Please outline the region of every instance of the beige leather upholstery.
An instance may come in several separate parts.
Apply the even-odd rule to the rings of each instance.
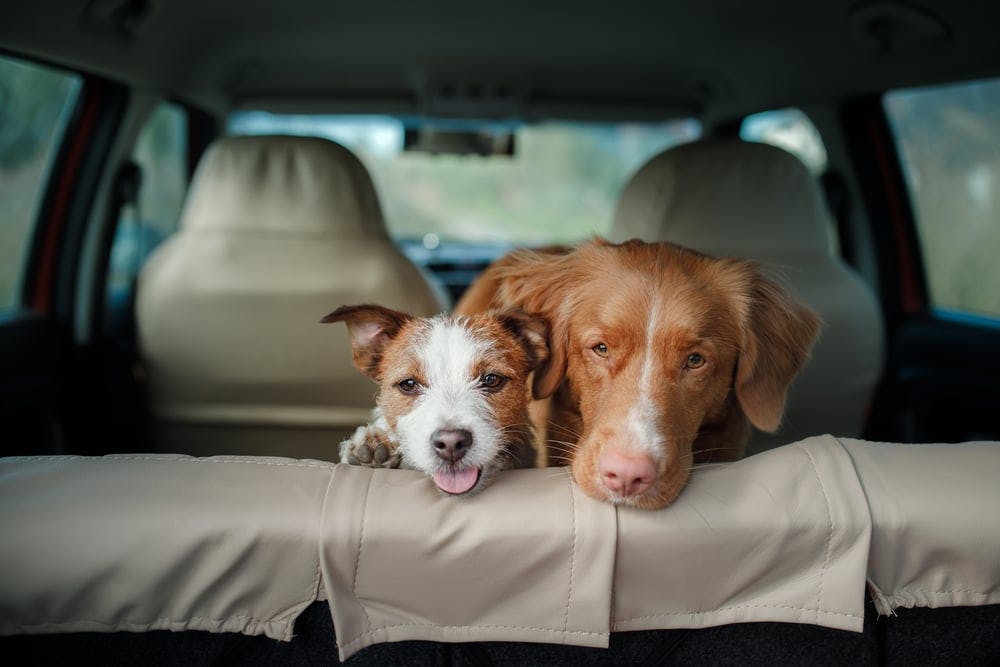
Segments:
[[[336,460],[337,443],[350,429],[367,421],[375,386],[354,369],[345,328],[318,324],[322,317],[341,305],[371,302],[425,316],[443,310],[446,304],[421,272],[398,251],[388,237],[371,179],[362,164],[347,149],[324,139],[293,137],[239,137],[220,140],[207,151],[195,175],[182,216],[180,231],[158,248],[141,273],[137,299],[139,340],[148,375],[156,448],[161,451],[202,454],[275,454]]]
[[[258,457],[189,458],[182,455],[0,458],[0,634],[159,629],[239,632],[290,640],[298,613],[316,599],[328,599],[342,659],[373,643],[411,639],[446,641],[538,641],[605,647],[611,631],[703,627],[737,622],[774,621],[812,624],[858,632],[863,629],[865,580],[881,615],[900,607],[1000,605],[1000,531],[991,529],[1000,500],[1000,443],[893,445],[819,436],[736,462],[699,469],[673,506],[653,512],[602,504],[580,493],[563,469],[512,470],[501,475],[483,493],[471,498],[443,497],[425,475],[409,470],[374,470],[341,464]]]
[[[811,359],[790,392],[783,425],[777,436],[755,432],[749,447],[749,454],[816,434],[857,437],[862,434],[868,405],[882,368],[883,324],[873,290],[832,251],[833,224],[815,178],[795,156],[772,146],[729,139],[703,141],[671,148],[649,160],[626,184],[616,209],[611,236],[618,241],[635,238],[651,241],[670,241],[711,255],[744,257],[756,260],[823,316],[825,324]]]
[[[438,641],[537,641],[606,647],[610,631],[708,626],[747,621],[797,622],[854,631],[862,629],[864,581],[871,527],[863,495],[847,454],[833,442],[821,440],[698,472],[676,504],[662,511],[642,511],[598,502],[580,492],[564,469],[514,470],[469,503],[440,497],[426,479],[401,477],[394,471],[339,471],[328,500],[334,508],[363,496],[367,504],[361,517],[326,514],[324,579],[342,657],[376,642],[426,638]],[[338,564],[356,562],[358,566],[340,570]],[[400,513],[401,506],[420,508]],[[438,553],[450,562],[445,568]]]

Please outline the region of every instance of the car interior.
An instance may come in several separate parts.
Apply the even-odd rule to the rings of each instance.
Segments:
[[[8,545],[0,549],[0,642],[37,663],[79,655],[125,663],[546,663],[813,662],[988,664],[1000,658],[1000,524],[993,521],[1000,435],[1000,65],[1000,4],[886,0],[746,3],[540,2],[482,6],[448,0],[434,4],[155,0],[6,1],[0,9],[0,524]],[[480,272],[511,249],[571,245],[592,238],[673,242],[710,255],[753,259],[823,317],[820,340],[790,392],[781,431],[753,434],[745,462],[697,472],[692,492],[730,500],[654,517],[590,505],[564,477],[550,471],[517,471],[495,489],[486,530],[482,509],[432,496],[414,478],[337,466],[338,444],[369,418],[376,387],[354,368],[346,329],[318,323],[338,306],[370,302],[423,317],[450,310]],[[686,537],[710,529],[698,558],[671,541],[663,523]],[[755,524],[753,511],[773,503],[800,513]],[[672,579],[667,558],[707,571],[689,580]],[[817,577],[816,603],[803,598],[794,583]],[[569,594],[546,588],[562,581],[569,552]],[[428,564],[440,555],[450,568],[447,580]],[[76,573],[60,574],[70,553],[80,556]]]

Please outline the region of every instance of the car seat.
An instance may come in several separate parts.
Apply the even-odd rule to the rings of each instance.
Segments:
[[[177,233],[158,247],[140,273],[136,301],[139,347],[148,381],[153,444],[155,450],[196,454],[241,454],[276,455],[336,460],[339,440],[368,419],[376,386],[353,368],[346,328],[320,324],[319,320],[340,305],[370,302],[420,315],[431,315],[446,308],[444,293],[399,251],[388,236],[371,178],[361,162],[347,149],[326,139],[276,136],[222,138],[207,150],[194,176]]]

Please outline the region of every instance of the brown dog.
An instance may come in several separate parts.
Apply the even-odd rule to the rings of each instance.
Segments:
[[[717,259],[668,243],[611,243],[598,239],[571,250],[516,251],[495,262],[473,283],[454,311],[465,315],[496,308],[519,308],[546,318],[551,325],[550,358],[533,373],[533,398],[550,398],[547,435],[549,462],[569,464],[575,481],[593,498],[650,509],[671,503],[687,481],[693,463],[732,460],[742,457],[751,424],[770,433],[779,427],[789,385],[806,360],[819,330],[820,319],[750,262],[738,259]]]

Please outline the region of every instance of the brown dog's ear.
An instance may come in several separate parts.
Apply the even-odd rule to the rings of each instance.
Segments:
[[[783,415],[787,391],[793,379],[805,363],[819,331],[821,320],[813,310],[797,302],[779,285],[752,268],[753,275],[749,280],[743,320],[743,345],[739,357],[735,384],[736,396],[744,413],[755,427],[768,432],[777,432]]]
[[[568,309],[566,304],[569,293],[578,280],[571,270],[576,262],[572,249],[564,246],[554,246],[531,250],[520,250],[509,253],[492,264],[474,281],[455,307],[454,314],[469,315],[491,309],[519,309],[544,318],[549,323],[548,356],[534,371],[533,384],[533,395],[536,400],[549,397],[564,380],[567,366]]]
[[[577,265],[576,255],[567,248],[555,247],[536,251],[517,252],[505,259],[507,264],[498,271],[498,283],[494,303],[504,306],[514,306],[545,318],[549,325],[548,348],[548,358],[535,369],[533,376],[532,396],[537,400],[550,397],[565,380],[567,364],[569,296],[576,282],[574,269]]]
[[[395,337],[406,322],[412,319],[410,315],[375,305],[361,305],[341,307],[321,319],[320,323],[347,322],[355,367],[365,375],[375,380],[379,380],[379,365],[385,345]]]
[[[497,316],[502,325],[516,337],[522,344],[528,356],[530,370],[534,371],[549,360],[549,347],[548,343],[549,329],[547,321],[543,318],[530,315],[520,310],[515,309],[499,313]]]

